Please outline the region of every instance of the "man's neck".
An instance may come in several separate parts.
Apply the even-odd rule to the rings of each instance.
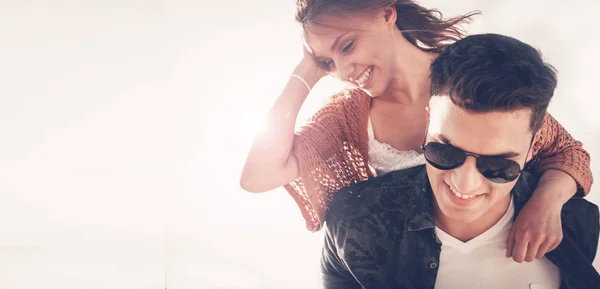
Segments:
[[[494,226],[506,213],[509,207],[512,196],[508,195],[505,199],[500,200],[496,205],[491,208],[479,218],[470,222],[460,221],[449,218],[443,214],[434,199],[434,220],[436,226],[453,237],[463,242],[466,242],[482,234]]]

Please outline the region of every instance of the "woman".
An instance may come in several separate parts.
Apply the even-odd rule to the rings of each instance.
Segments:
[[[241,178],[241,187],[250,192],[263,192],[283,185],[299,205],[309,230],[316,231],[322,227],[327,205],[334,192],[342,188],[387,172],[423,164],[425,161],[420,147],[426,131],[426,110],[429,100],[429,64],[443,49],[464,35],[459,25],[469,20],[473,13],[444,21],[436,10],[428,10],[409,0],[296,0],[296,18],[303,28],[305,43],[305,56],[295,69],[282,93],[269,113],[266,129],[256,137],[248,156]],[[536,191],[515,222],[508,243],[507,257],[511,256],[518,262],[531,261],[554,249],[562,239],[560,212],[562,205],[577,192],[588,193],[592,182],[588,153],[548,114],[533,147],[534,158],[527,164],[531,170],[542,174]],[[294,133],[296,116],[309,91],[317,81],[328,73],[356,87],[334,96],[300,131]]]

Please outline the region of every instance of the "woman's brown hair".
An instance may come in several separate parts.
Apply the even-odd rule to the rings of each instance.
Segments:
[[[471,17],[481,12],[475,11],[457,17],[446,19],[442,18],[442,13],[436,9],[427,9],[410,0],[296,0],[296,20],[305,27],[310,23],[318,23],[318,17],[325,15],[349,15],[353,13],[362,13],[374,11],[389,7],[394,6],[397,12],[397,16],[396,25],[408,41],[423,51],[439,53],[452,43],[465,36],[465,32],[460,25],[469,22]]]

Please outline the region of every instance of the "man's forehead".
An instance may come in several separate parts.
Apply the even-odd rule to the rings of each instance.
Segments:
[[[446,118],[448,113],[449,109],[451,109],[449,97],[441,96],[431,96],[428,109],[429,113],[428,128],[428,132],[433,133],[439,133],[441,128],[442,120]]]
[[[430,117],[428,131],[428,135],[433,137],[438,136],[443,136],[446,140],[466,150],[482,154],[500,154],[509,151],[519,150],[530,142],[532,135],[530,128],[531,111],[527,109],[521,109],[513,111],[499,112],[470,112],[452,103],[449,97],[433,97],[430,103]]]
[[[491,126],[498,125],[505,123],[520,124],[526,124],[523,126],[515,126],[514,128],[518,130],[530,131],[530,123],[532,116],[532,110],[528,108],[522,108],[511,110],[485,111],[472,111],[461,107],[453,103],[449,96],[441,96],[435,95],[430,98],[428,110],[430,119],[443,123],[446,121],[452,120],[457,121],[468,118],[472,119],[489,120],[486,122],[478,122],[474,124],[491,125]]]

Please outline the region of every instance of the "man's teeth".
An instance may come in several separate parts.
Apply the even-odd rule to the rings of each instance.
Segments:
[[[452,193],[456,196],[462,199],[471,199],[477,196],[478,195],[465,195],[461,194],[453,189],[451,186],[449,186]]]
[[[358,84],[362,86],[366,80],[367,80],[369,76],[372,71],[373,67],[370,67],[356,80],[357,84]]]

